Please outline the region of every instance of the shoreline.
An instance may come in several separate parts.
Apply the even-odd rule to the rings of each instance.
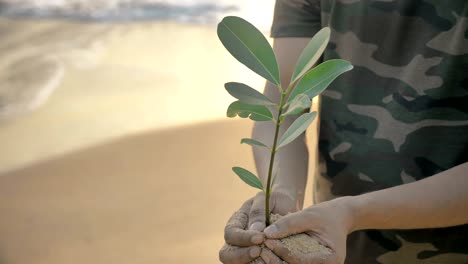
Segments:
[[[4,7],[0,6],[0,16],[23,19],[56,19],[95,23],[104,22],[128,22],[149,21],[153,22],[164,21],[169,21],[202,24],[214,24],[223,16],[229,14],[241,12],[239,5],[226,4],[214,2],[212,3],[196,3],[186,4],[163,2],[150,2],[145,3],[138,3],[116,4],[112,6],[98,5],[95,6],[90,3],[86,6],[79,6],[71,4],[65,4],[57,6],[49,6],[44,4],[44,6],[32,5],[4,4]]]
[[[97,0],[78,0],[74,2],[70,0],[56,0],[52,2],[45,0],[41,2],[37,0],[30,2],[26,0],[21,3],[17,3],[16,0],[3,0],[3,7],[0,2],[0,16],[7,17],[13,19],[59,19],[71,21],[76,21],[84,23],[104,23],[108,22],[123,23],[128,23],[141,21],[154,22],[172,22],[189,24],[210,25],[215,25],[225,16],[232,15],[241,16],[254,24],[264,32],[269,32],[272,20],[274,4],[268,0],[260,0],[253,2],[246,0],[241,0],[234,3],[230,0],[185,0],[181,1],[171,0],[118,0],[97,2]]]
[[[6,152],[0,156],[0,171],[7,171],[45,160],[111,139],[144,131],[192,124],[225,118],[226,106],[234,100],[224,89],[224,82],[235,80],[244,82],[259,90],[263,89],[263,80],[245,67],[235,62],[219,42],[214,27],[173,23],[85,24],[56,21],[13,21],[0,18],[0,25],[5,27],[6,41],[0,43],[0,53],[4,59],[0,62],[0,72],[6,74],[12,70],[8,66],[19,61],[26,66],[31,64],[31,60],[52,55],[59,59],[64,68],[63,79],[43,105],[33,111],[0,121],[0,139]],[[23,87],[37,88],[36,95],[41,93],[37,82],[46,75],[37,75],[41,72],[33,68],[22,74]],[[9,77],[0,75],[0,89],[9,89]],[[198,101],[203,97],[202,104]]]

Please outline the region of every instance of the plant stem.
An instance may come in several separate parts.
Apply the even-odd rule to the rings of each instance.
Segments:
[[[275,158],[277,142],[279,133],[279,129],[281,124],[280,119],[284,104],[284,101],[287,94],[286,92],[282,92],[281,94],[281,98],[276,121],[276,125],[273,144],[272,148],[268,173],[267,182],[265,193],[265,212],[266,226],[270,226],[270,206],[271,186],[272,174],[273,170],[273,166]]]

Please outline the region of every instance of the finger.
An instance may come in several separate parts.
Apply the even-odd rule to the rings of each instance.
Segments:
[[[248,224],[249,230],[262,231],[264,230],[265,226],[265,195],[261,192],[256,195],[254,199],[248,216],[249,220]]]
[[[260,256],[261,250],[260,246],[244,247],[238,247],[225,244],[219,253],[219,259],[222,263],[227,264],[246,264],[256,259]]]
[[[260,258],[258,258],[253,261],[249,263],[251,264],[265,264],[265,262]]]
[[[267,238],[277,239],[286,237],[291,235],[305,232],[310,229],[308,221],[309,221],[307,217],[302,212],[297,212],[283,217],[276,221],[276,222],[265,229],[264,232]]]
[[[269,249],[267,248],[263,248],[260,256],[264,261],[267,264],[284,264],[284,262]]]
[[[269,239],[265,241],[265,246],[269,249],[277,256],[285,260],[290,263],[296,263],[292,260],[295,260],[288,249],[282,245],[282,243],[278,240],[271,240]]]
[[[330,261],[331,253],[327,252],[321,253],[319,252],[315,253],[309,252],[311,253],[303,253],[300,249],[296,248],[291,250],[286,246],[279,240],[267,240],[265,243],[268,249],[269,249],[276,255],[289,263],[318,264],[323,264],[334,263]]]
[[[252,200],[249,200],[236,212],[233,214],[226,225],[224,232],[224,237],[226,242],[231,245],[238,246],[243,246],[243,247],[261,244],[264,240],[264,234],[260,232],[251,230],[245,230],[248,222],[248,214],[251,208]]]
[[[272,208],[271,213],[276,214],[283,216],[300,210],[300,206],[299,201],[297,201],[290,195],[286,193],[282,192],[273,192],[271,196],[271,199],[272,203],[270,203],[270,208]]]

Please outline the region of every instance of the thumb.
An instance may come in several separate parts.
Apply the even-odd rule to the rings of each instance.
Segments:
[[[264,230],[265,226],[265,205],[264,207],[265,199],[265,195],[261,192],[260,192],[254,197],[252,205],[249,214],[249,219],[248,224],[249,230],[259,231],[260,232]]]
[[[278,239],[290,236],[296,234],[305,232],[310,230],[309,221],[303,212],[296,212],[283,217],[276,221],[276,222],[265,229],[264,232],[267,238],[274,239]]]

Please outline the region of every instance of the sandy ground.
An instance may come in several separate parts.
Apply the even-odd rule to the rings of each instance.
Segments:
[[[252,168],[251,155],[247,147],[239,146],[236,139],[245,135],[251,127],[249,122],[224,121],[202,124],[184,128],[156,131],[128,137],[73,153],[5,175],[0,180],[0,212],[0,263],[181,263],[217,263],[217,249],[222,245],[222,229],[231,212],[247,197],[253,195],[254,191],[247,187],[230,172],[230,166],[237,164]]]
[[[252,156],[248,147],[238,143],[240,138],[249,136],[252,123],[246,120],[229,120],[223,116],[227,105],[231,100],[221,85],[228,81],[242,81],[261,89],[262,81],[234,61],[219,43],[212,27],[166,24],[103,25],[0,20],[1,37],[0,52],[11,61],[17,61],[26,54],[52,54],[61,62],[65,75],[51,96],[37,111],[0,121],[0,140],[3,151],[0,155],[0,227],[0,264],[126,263],[218,263],[217,253],[222,243],[222,230],[229,215],[256,192],[235,177],[230,169],[234,164],[253,169]],[[0,66],[1,72],[9,70],[6,58]]]

